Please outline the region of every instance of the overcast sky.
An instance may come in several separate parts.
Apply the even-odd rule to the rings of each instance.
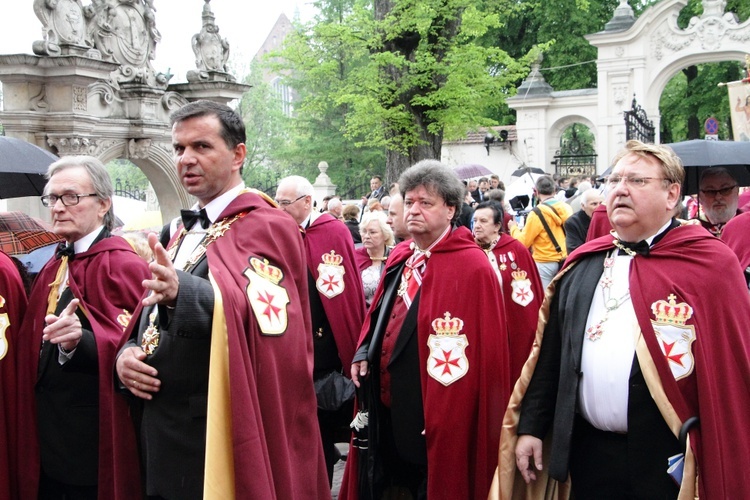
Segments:
[[[221,36],[228,39],[230,46],[230,66],[234,68],[249,68],[249,62],[258,50],[282,12],[292,21],[297,8],[303,20],[310,20],[315,11],[310,0],[211,0],[210,5],[216,17],[216,23],[219,27]],[[200,31],[202,24],[201,13],[205,0],[153,0],[156,11],[156,26],[163,38],[157,46],[154,67],[157,71],[166,73],[168,68],[173,75],[171,83],[186,82],[185,73],[195,67],[191,41],[192,36]],[[32,53],[32,42],[41,39],[41,23],[33,12],[33,0],[15,0],[13,10],[0,17],[0,54]],[[83,6],[89,5],[92,0],[82,0]]]

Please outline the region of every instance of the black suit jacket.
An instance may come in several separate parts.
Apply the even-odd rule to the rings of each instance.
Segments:
[[[584,243],[585,243],[589,226],[591,222],[591,217],[586,214],[582,209],[568,218],[564,224],[564,229],[566,237],[566,243],[567,253],[569,254]]]
[[[395,344],[388,366],[391,377],[391,406],[390,411],[392,430],[396,448],[400,456],[411,463],[426,464],[426,442],[422,432],[425,426],[421,386],[421,378],[417,338],[417,324],[420,290],[417,294],[407,314]],[[380,433],[379,411],[383,408],[380,402],[380,383],[378,375],[380,370],[380,354],[382,341],[396,296],[404,264],[388,269],[384,276],[385,290],[382,299],[370,313],[372,317],[370,331],[367,338],[354,356],[354,361],[368,360],[370,371],[368,384],[370,405],[370,447],[377,458],[377,443],[381,442]]]
[[[550,476],[560,482],[567,479],[577,405],[579,380],[582,376],[581,359],[586,322],[591,302],[601,275],[606,254],[602,252],[583,259],[560,279],[550,306],[550,312],[536,368],[524,398],[517,433],[528,434],[544,439],[551,428],[551,446],[548,467]],[[679,452],[678,442],[667,426],[650,394],[635,357],[629,381],[628,416],[628,464],[632,466],[628,472],[636,478],[644,478],[655,470],[666,471],[666,458]]]
[[[208,276],[208,263],[205,254],[189,272],[178,271],[179,292],[174,310],[158,305],[159,347],[146,361],[158,370],[162,385],[151,401],[142,401],[142,413],[140,421],[140,433],[143,465],[145,469],[147,494],[173,498],[202,498],[204,472],[209,362],[214,295]],[[149,315],[154,309],[143,309],[136,335],[124,347],[140,346],[143,333],[149,324]]]

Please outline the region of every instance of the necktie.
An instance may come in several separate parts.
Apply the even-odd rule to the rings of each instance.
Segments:
[[[406,286],[403,289],[402,298],[409,309],[422,283],[422,276],[430,253],[415,249],[414,253],[407,259],[402,277],[402,287],[405,282]]]
[[[635,256],[635,254],[638,254],[646,256],[649,254],[649,244],[644,240],[637,242],[628,242],[621,240],[617,239],[612,243],[618,248],[626,253],[631,256]]]
[[[181,217],[183,222],[183,226],[189,231],[196,222],[200,222],[202,228],[205,229],[209,227],[211,223],[204,207],[199,210],[181,210]]]

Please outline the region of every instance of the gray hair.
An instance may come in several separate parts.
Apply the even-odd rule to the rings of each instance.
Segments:
[[[581,194],[580,203],[582,206],[588,203],[593,197],[597,197],[604,198],[603,194],[594,189],[591,188],[587,189]]]
[[[279,183],[277,190],[283,186],[292,186],[295,190],[296,196],[313,196],[314,192],[313,187],[309,180],[301,176],[295,175],[283,178]]]
[[[387,223],[387,215],[381,211],[376,211],[372,212],[366,212],[362,217],[359,227],[360,232],[363,232],[369,224],[369,223],[374,221],[377,222],[380,229],[384,236],[384,242],[386,246],[393,246],[395,241],[393,230]]]
[[[450,168],[438,161],[429,159],[420,161],[403,172],[398,181],[401,195],[405,198],[406,193],[422,186],[429,190],[434,192],[443,199],[447,206],[456,208],[451,223],[456,221],[460,215],[466,188]]]
[[[100,200],[111,202],[114,194],[114,190],[110,175],[101,161],[95,157],[82,155],[78,156],[65,156],[50,165],[45,176],[48,180],[57,173],[70,168],[83,167],[87,172],[92,183],[94,192]],[[103,219],[103,223],[106,228],[111,231],[114,227],[115,222],[114,205],[110,202],[110,207]]]
[[[505,191],[498,188],[489,190],[486,194],[486,197],[490,200],[496,201],[502,204],[505,200]]]

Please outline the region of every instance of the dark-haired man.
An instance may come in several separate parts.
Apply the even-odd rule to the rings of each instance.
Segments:
[[[498,281],[487,259],[465,227],[454,228],[466,189],[449,168],[434,160],[424,160],[404,172],[398,181],[404,200],[405,222],[413,242],[403,242],[393,249],[366,320],[351,369],[354,382],[363,387],[361,395],[369,409],[369,460],[362,464],[353,450],[350,454],[340,497],[353,500],[363,496],[377,498],[406,488],[414,498],[485,498],[498,457],[492,443],[498,443],[502,410],[510,392],[508,343]]]
[[[312,346],[304,250],[297,225],[265,195],[246,189],[239,173],[246,157],[245,128],[240,116],[226,106],[209,101],[195,101],[172,114],[172,137],[177,173],[185,189],[198,199],[195,212],[183,211],[183,225],[165,250],[153,234],[148,237],[156,259],[149,265],[154,278],[143,283],[149,293],[134,316],[139,318],[130,341],[120,353],[116,367],[120,383],[142,400],[141,442],[147,494],[153,498],[178,499],[216,498],[325,498],[330,496],[315,415],[316,403],[312,382]]]

